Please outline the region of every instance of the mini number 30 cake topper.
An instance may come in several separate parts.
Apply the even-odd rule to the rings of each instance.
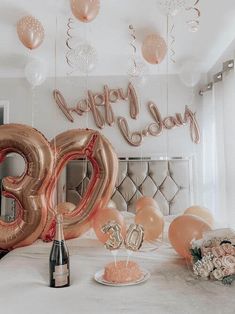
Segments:
[[[131,224],[128,229],[127,232],[126,236],[124,240],[121,234],[121,228],[119,224],[114,221],[110,221],[101,228],[101,229],[103,233],[108,234],[109,234],[109,238],[105,243],[105,247],[110,250],[116,250],[120,248],[123,242],[127,250],[132,251],[138,251],[141,247],[143,242],[144,234],[144,230],[142,226],[138,224]]]

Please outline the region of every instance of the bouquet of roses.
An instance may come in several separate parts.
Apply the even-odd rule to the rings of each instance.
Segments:
[[[198,277],[206,278],[216,280],[221,280],[225,284],[231,284],[235,278],[235,234],[232,230],[228,229],[218,229],[218,230],[207,232],[203,237],[203,239],[199,240],[193,241],[190,251],[193,258],[193,270],[194,274]]]

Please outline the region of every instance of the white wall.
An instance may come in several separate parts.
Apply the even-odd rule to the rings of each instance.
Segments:
[[[88,128],[98,129],[94,123],[91,113],[86,114],[83,117],[74,115],[75,119],[74,123],[69,122],[57,106],[52,96],[52,92],[55,87],[61,91],[69,104],[74,105],[77,100],[85,97],[87,87],[95,92],[101,92],[104,84],[108,84],[110,88],[123,88],[125,91],[128,83],[126,77],[109,77],[67,78],[49,79],[41,86],[31,90],[25,79],[0,79],[0,99],[5,99],[9,100],[9,112],[10,122],[27,124],[32,125],[39,130],[50,140],[56,135],[69,129],[76,128]],[[112,105],[116,116],[123,116],[127,118],[129,126],[132,131],[144,129],[150,122],[154,122],[147,108],[147,102],[151,100],[155,102],[160,110],[163,117],[168,114],[173,115],[177,112],[184,114],[185,105],[189,105],[194,110],[195,104],[191,106],[192,94],[191,90],[182,85],[177,76],[169,76],[168,81],[169,101],[167,107],[167,84],[165,76],[150,76],[144,86],[138,88],[139,98],[141,102],[140,114],[138,120],[132,120],[129,115],[129,104],[126,102],[118,102]],[[116,123],[114,127],[107,126],[101,131],[110,141],[115,148],[119,156],[188,156],[194,154],[196,149],[196,145],[192,143],[188,126],[177,128],[168,132],[164,131],[162,135],[158,137],[151,137],[145,138],[142,146],[136,148],[129,145],[123,138]]]

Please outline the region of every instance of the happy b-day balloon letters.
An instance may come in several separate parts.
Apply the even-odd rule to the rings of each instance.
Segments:
[[[112,127],[115,122],[115,115],[111,104],[117,103],[119,101],[128,101],[130,110],[129,109],[131,119],[137,119],[139,114],[139,104],[137,95],[134,86],[129,82],[126,93],[121,89],[111,89],[106,85],[105,85],[102,93],[94,93],[89,89],[87,93],[87,98],[77,101],[76,106],[69,106],[61,92],[58,90],[53,90],[53,95],[56,103],[68,120],[73,123],[74,121],[73,113],[81,116],[91,111],[95,124],[98,128],[103,129],[106,124]],[[176,113],[175,116],[168,116],[163,118],[156,104],[152,102],[148,102],[148,107],[150,114],[153,119],[153,122],[146,126],[143,130],[132,132],[129,129],[128,123],[126,117],[118,117],[117,122],[120,130],[127,143],[133,146],[140,146],[144,138],[148,136],[154,136],[156,137],[161,135],[164,129],[170,130],[176,127],[180,127],[189,124],[191,140],[197,145],[200,141],[200,132],[195,112],[194,114],[186,105],[184,114]],[[104,107],[104,114],[102,113],[101,108]]]

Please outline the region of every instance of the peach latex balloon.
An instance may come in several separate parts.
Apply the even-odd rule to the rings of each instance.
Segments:
[[[56,156],[54,164],[54,173],[47,188],[46,195],[48,202],[48,209],[47,222],[41,236],[42,240],[49,241],[53,239],[53,232],[55,232],[55,214],[53,203],[53,199],[58,179],[67,162],[76,158],[85,157],[91,162],[92,168],[92,172],[91,179],[82,198],[73,211],[64,213],[64,233],[65,239],[70,239],[78,237],[90,228],[91,222],[95,213],[106,207],[112,195],[118,171],[118,159],[116,154],[109,141],[102,136],[99,132],[88,129],[74,129],[62,133],[56,136],[51,142],[51,147]]]
[[[158,34],[151,34],[146,37],[142,45],[142,54],[144,58],[148,63],[153,64],[158,64],[162,62],[166,55],[167,51],[167,45],[164,39]]]
[[[44,37],[44,29],[40,21],[35,18],[36,17],[30,16],[25,16],[19,20],[17,24],[17,33],[20,40],[24,46],[30,49],[30,50],[35,49],[41,45],[43,41]]]
[[[159,207],[157,203],[152,197],[144,196],[142,197],[140,197],[135,203],[135,208],[136,212],[137,212],[142,209],[146,207],[147,206],[153,207],[159,209]]]
[[[135,217],[135,223],[138,224],[142,225],[144,229],[144,240],[149,241],[155,240],[156,239],[162,234],[164,226],[164,222],[163,215],[160,211],[159,209],[149,206],[147,206],[141,210],[138,211]]]
[[[100,1],[98,0],[70,0],[70,4],[73,15],[80,21],[86,23],[90,22],[95,19],[99,12],[100,6]]]
[[[124,219],[120,212],[117,209],[113,208],[105,208],[99,211],[98,211],[93,220],[93,228],[95,232],[98,239],[103,243],[105,243],[109,238],[109,234],[104,234],[101,230],[102,227],[110,221],[114,221],[120,225],[121,227],[121,233],[124,239],[126,232],[126,231]]]
[[[213,216],[209,211],[208,209],[200,206],[192,206],[185,210],[184,214],[187,215],[187,214],[194,215],[201,218],[205,221],[211,226],[213,226],[214,222]]]
[[[170,241],[173,247],[179,255],[187,259],[191,259],[191,255],[189,249],[190,249],[192,240],[196,240],[202,238],[204,232],[211,230],[211,228],[209,224],[200,218],[193,215],[181,215],[174,219],[169,228],[168,235]]]

